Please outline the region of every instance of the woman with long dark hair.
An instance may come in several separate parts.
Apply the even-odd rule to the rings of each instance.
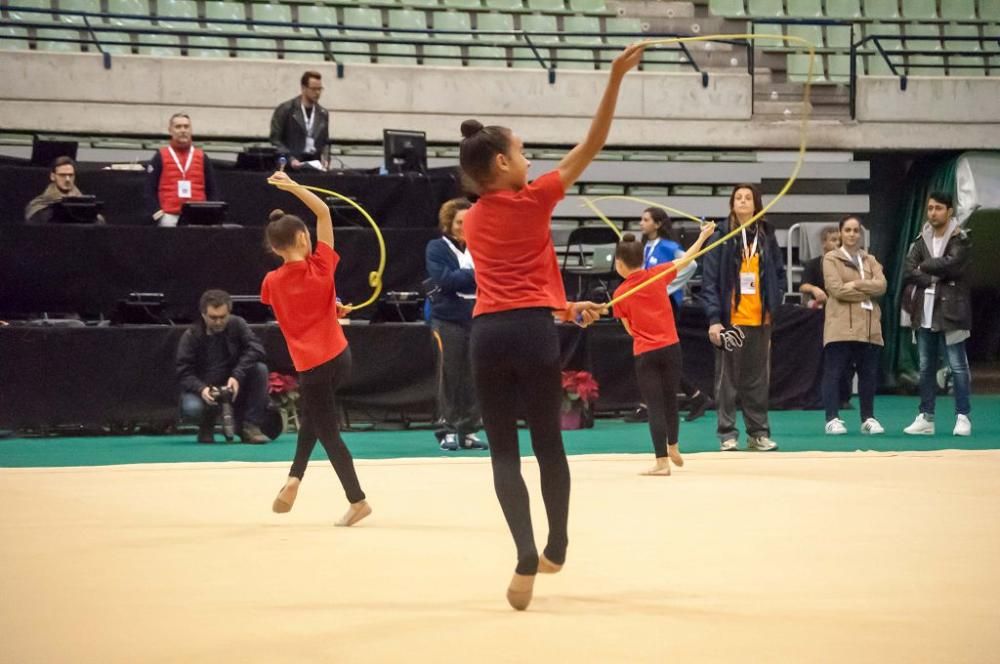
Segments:
[[[785,265],[772,228],[762,217],[717,249],[704,255],[702,297],[709,324],[709,339],[716,348],[715,395],[717,415],[717,433],[722,451],[738,450],[738,433],[736,427],[736,402],[740,399],[747,435],[747,450],[774,451],[778,445],[772,440],[768,416],[771,334],[774,313],[780,303],[785,285]],[[731,194],[729,216],[710,243],[747,222],[763,209],[761,194],[753,184],[735,185]]]

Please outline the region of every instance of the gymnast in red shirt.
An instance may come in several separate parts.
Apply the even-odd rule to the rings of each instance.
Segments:
[[[329,208],[318,196],[298,186],[283,171],[271,175],[271,180],[300,199],[317,217],[315,252],[306,225],[301,219],[278,210],[272,211],[266,233],[269,247],[284,260],[283,265],[267,274],[262,284],[261,300],[272,307],[288,347],[295,368],[299,373],[301,395],[304,407],[299,429],[295,455],[287,482],[274,501],[273,510],[280,513],[288,512],[294,503],[301,480],[318,437],[326,452],[345,491],[350,507],[336,525],[351,526],[370,514],[371,509],[360,486],[350,452],[340,436],[335,390],[349,375],[351,360],[350,351],[338,317],[346,312],[336,301],[334,274],[340,257],[334,250],[333,228]]]
[[[679,387],[682,368],[681,349],[666,285],[676,276],[676,272],[689,262],[715,230],[715,223],[703,224],[698,240],[677,260],[643,270],[643,245],[630,232],[624,235],[616,248],[615,268],[625,281],[614,291],[616,298],[657,274],[669,270],[674,270],[655,283],[639,290],[613,307],[613,315],[621,320],[626,330],[633,338],[633,349],[638,384],[642,398],[647,405],[649,427],[656,459],[656,464],[643,475],[670,476],[670,461],[680,467],[684,463],[679,451],[679,419],[676,395]]]
[[[474,381],[489,442],[495,490],[517,549],[517,564],[506,594],[509,604],[520,611],[530,604],[536,572],[558,572],[566,557],[570,475],[560,429],[561,388],[559,343],[553,317],[587,324],[599,316],[599,304],[567,301],[551,237],[551,216],[554,208],[604,145],[608,135],[622,79],[640,61],[643,48],[631,45],[615,58],[604,94],[585,139],[563,158],[556,169],[527,184],[529,164],[523,153],[523,141],[510,129],[467,120],[461,126],[460,164],[466,181],[481,196],[464,217],[465,240],[476,264],[477,300],[473,313],[471,351]],[[530,515],[528,491],[521,473],[517,421],[522,414],[530,429],[532,447],[538,462],[549,533],[541,557],[537,552]]]

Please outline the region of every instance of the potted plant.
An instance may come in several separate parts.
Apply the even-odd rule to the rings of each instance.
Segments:
[[[293,376],[272,372],[269,375],[268,390],[272,403],[276,406],[281,415],[282,423],[282,431],[298,431],[299,421],[297,407],[297,402],[300,396],[297,379]]]
[[[592,374],[586,371],[562,371],[562,379],[563,397],[561,415],[561,428],[565,430],[579,429],[593,426],[592,404],[598,397],[599,387]]]

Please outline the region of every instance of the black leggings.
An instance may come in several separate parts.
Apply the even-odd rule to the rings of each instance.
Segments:
[[[303,405],[295,453],[289,476],[302,479],[318,437],[325,450],[344,489],[349,502],[355,503],[365,499],[365,495],[360,486],[355,470],[352,457],[339,432],[339,413],[335,393],[337,388],[349,375],[351,367],[351,355],[348,347],[338,356],[316,367],[300,373],[300,386]]]
[[[658,458],[667,456],[667,444],[678,443],[679,421],[677,402],[677,391],[682,370],[682,357],[679,342],[666,347],[646,352],[636,356],[635,363],[638,385],[642,397],[647,405],[649,427],[655,454]]]
[[[561,378],[558,334],[550,311],[546,309],[521,309],[479,316],[473,320],[471,343],[473,374],[490,448],[495,491],[516,546],[518,574],[533,575],[537,572],[538,558],[530,515],[528,491],[521,473],[517,425],[519,411],[523,413],[530,429],[532,447],[539,466],[542,496],[549,526],[549,535],[544,551],[547,558],[558,565],[564,562],[568,543],[567,528],[570,488],[570,473],[560,431]]]

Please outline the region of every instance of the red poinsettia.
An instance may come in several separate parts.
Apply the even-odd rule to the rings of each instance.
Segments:
[[[580,400],[587,404],[589,404],[597,399],[599,395],[599,388],[598,384],[590,372],[583,371],[562,371],[562,386],[565,398],[572,400]]]
[[[296,378],[292,376],[278,373],[279,372],[270,372],[268,382],[268,393],[278,395],[298,392],[299,385]]]

